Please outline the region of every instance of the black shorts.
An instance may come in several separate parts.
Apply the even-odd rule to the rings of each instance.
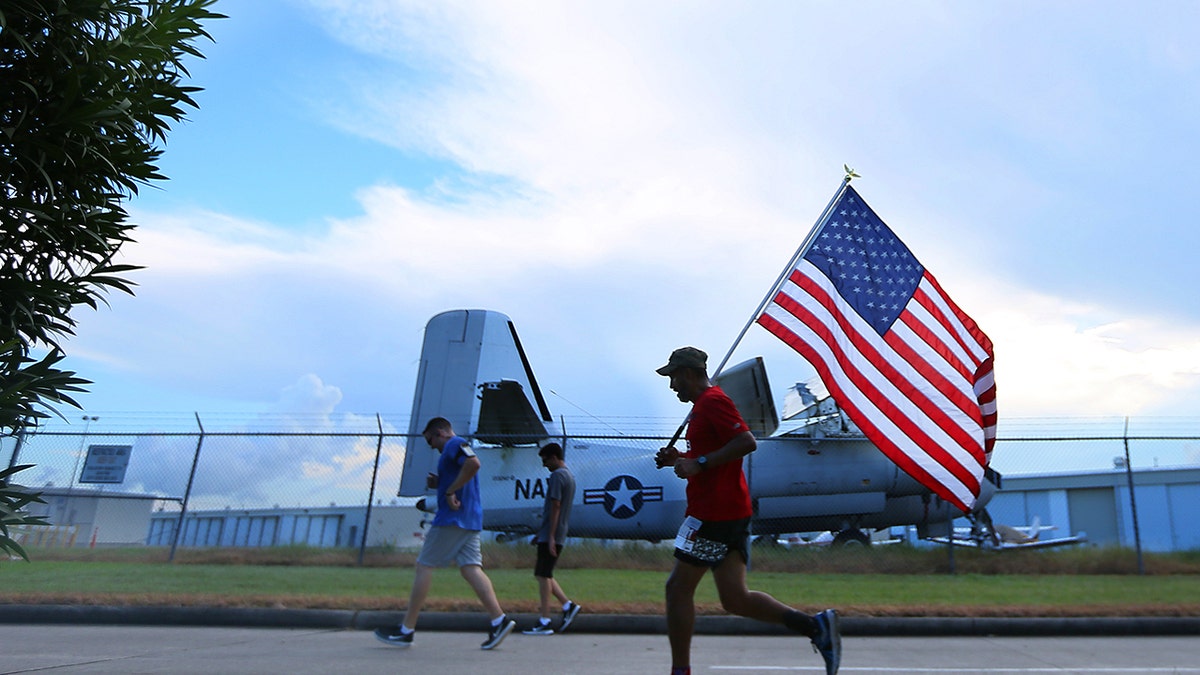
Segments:
[[[550,555],[549,546],[548,542],[537,542],[537,559],[535,564],[534,573],[535,577],[548,578],[553,578],[553,571],[559,557]],[[562,544],[556,544],[556,553],[560,556],[563,549]]]
[[[715,568],[732,552],[738,552],[742,557],[744,562],[748,562],[749,518],[730,521],[700,521],[699,527],[685,536],[689,522],[695,519],[688,518],[680,530],[680,537],[685,537],[686,543],[677,537],[674,558],[692,565]],[[690,547],[690,551],[681,549],[680,543]]]

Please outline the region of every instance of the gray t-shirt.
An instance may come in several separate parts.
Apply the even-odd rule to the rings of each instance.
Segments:
[[[552,472],[548,480],[541,527],[537,536],[537,542],[548,542],[550,533],[550,525],[551,503],[554,499],[561,503],[557,527],[555,533],[556,543],[561,546],[567,537],[570,516],[576,487],[575,480],[568,468],[564,466]]]

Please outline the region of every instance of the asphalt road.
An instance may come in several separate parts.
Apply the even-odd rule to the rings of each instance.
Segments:
[[[354,673],[358,675],[395,674],[572,672],[584,675],[669,672],[670,660],[666,638],[660,634],[579,633],[537,638],[514,633],[496,651],[480,651],[483,632],[419,630],[413,648],[403,650],[378,643],[368,631],[342,628],[291,628],[5,624],[0,642],[0,673],[17,673],[202,675],[284,673],[291,675]],[[1159,673],[1200,674],[1200,636],[1076,637],[975,637],[845,637],[842,673],[855,675],[916,673],[1021,674],[1104,673],[1108,675]],[[699,635],[693,645],[693,672],[719,674],[778,672],[823,673],[822,662],[802,637]]]

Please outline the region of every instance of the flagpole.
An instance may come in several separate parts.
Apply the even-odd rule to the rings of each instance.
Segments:
[[[832,198],[816,221],[805,239],[789,261],[787,265],[777,278],[774,284],[760,303],[750,319],[742,329],[722,360],[710,377],[715,379],[722,370],[750,327],[761,313],[763,309],[774,295],[798,260],[807,253],[833,206],[842,194],[852,178],[858,175],[848,168],[846,176]],[[673,448],[687,426],[691,416],[690,411],[675,432],[666,447]]]
[[[841,196],[854,174],[848,169],[847,174],[831,199],[800,246],[788,262],[735,340],[717,367],[713,372],[711,377],[715,379],[725,366],[751,326],[774,296],[792,270],[799,259],[806,255],[819,233],[833,206]]]

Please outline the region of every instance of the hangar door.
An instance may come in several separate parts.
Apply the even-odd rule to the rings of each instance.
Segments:
[[[1072,535],[1084,531],[1089,542],[1100,545],[1121,545],[1114,491],[1112,488],[1084,488],[1068,490],[1068,503],[1071,531]]]

